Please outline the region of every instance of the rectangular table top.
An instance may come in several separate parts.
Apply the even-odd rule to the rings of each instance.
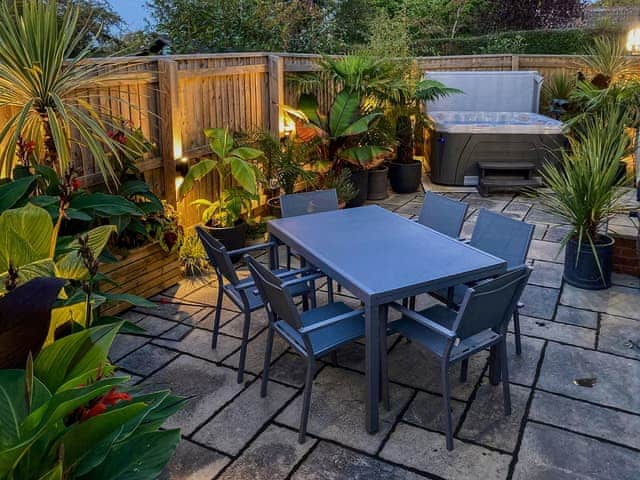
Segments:
[[[350,290],[362,300],[369,300],[378,303],[395,300],[416,294],[478,280],[503,273],[506,269],[505,261],[377,206],[356,208],[312,214],[269,221],[268,231],[281,241],[293,248],[307,260]]]

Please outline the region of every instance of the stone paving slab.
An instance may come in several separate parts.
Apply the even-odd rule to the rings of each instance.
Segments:
[[[296,432],[277,426],[270,426],[255,440],[250,445],[234,463],[218,478],[222,480],[285,480],[296,465],[317,442],[313,439],[309,439],[303,444],[299,444]]]
[[[511,383],[516,383],[527,386],[533,386],[535,379],[536,369],[539,361],[544,342],[543,340],[533,338],[524,336],[521,338],[522,346],[522,355],[515,355],[515,337],[508,333],[507,340],[507,347],[509,363],[509,375]]]
[[[512,453],[515,450],[522,421],[531,390],[517,385],[511,385],[512,414],[507,417],[504,412],[504,401],[502,385],[491,386],[487,378],[479,388],[457,436],[464,440],[470,440],[477,443]]]
[[[564,268],[562,264],[548,262],[541,260],[536,260],[533,266],[533,270],[529,279],[530,284],[558,289],[562,286],[563,270]]]
[[[592,291],[579,289],[565,283],[560,301],[561,304],[578,308],[594,311],[640,320],[640,296],[637,289],[618,286],[614,286],[605,290]]]
[[[211,350],[212,333],[205,330],[194,328],[190,333],[178,341],[169,340],[160,338],[153,341],[154,344],[206,359],[215,362],[219,362],[240,347],[241,343],[240,339],[219,336],[217,346],[215,350]]]
[[[118,366],[125,369],[129,372],[143,376],[149,375],[162,367],[178,356],[178,353],[172,351],[161,347],[150,344],[146,344],[118,361]]]
[[[530,259],[556,263],[564,263],[564,254],[562,253],[560,243],[538,240],[532,240],[528,256]]]
[[[425,477],[402,468],[339,446],[324,442],[320,443],[292,476],[292,480],[338,480],[342,479],[363,480],[417,480]]]
[[[411,398],[411,390],[394,385],[390,385],[391,410],[387,412],[380,406],[380,429],[375,435],[368,434],[364,428],[365,408],[364,400],[366,388],[364,375],[332,367],[326,366],[314,380],[308,428],[308,433],[372,454],[376,452],[393,426],[397,417]],[[277,421],[296,429],[299,425],[303,397],[299,396],[277,417]]]
[[[640,470],[640,456],[637,452],[548,426],[529,422],[526,426],[514,475],[513,480],[548,479],[568,479],[635,480]]]
[[[160,475],[159,480],[209,480],[216,476],[231,460],[226,456],[183,439],[178,446],[170,463],[167,469]]]
[[[596,437],[616,443],[626,445],[640,450],[640,416],[633,415],[552,394],[539,391],[534,393],[529,415],[531,419],[553,425],[561,425],[566,429]]]
[[[442,478],[454,480],[476,480],[481,478],[498,480],[507,478],[511,456],[493,451],[470,443],[454,440],[454,451],[446,450],[445,436],[409,425],[400,423],[397,427],[380,453],[381,458],[397,463],[406,465],[421,471],[437,475]]]
[[[596,336],[596,331],[591,329],[544,320],[521,315],[520,318],[521,334],[541,338],[588,348],[595,348]]]
[[[267,331],[265,330],[248,343],[246,360],[245,371],[258,375],[262,372],[264,364],[264,356],[266,348],[266,343]],[[274,335],[274,341],[271,360],[272,362],[288,349],[288,344],[278,335]],[[223,364],[237,369],[239,364],[240,354],[239,350],[230,357],[224,360]]]
[[[182,355],[169,365],[145,380],[143,384],[148,388],[162,389],[169,388],[176,394],[191,398],[186,406],[170,418],[164,425],[168,428],[181,428],[182,435],[190,435],[197,427],[205,422],[217,411],[244,389],[244,385],[236,382],[236,372],[231,369],[218,366],[204,360]]]
[[[596,329],[598,325],[598,313],[586,310],[583,310],[562,305],[558,305],[555,318],[557,322],[575,325],[589,328]]]
[[[601,318],[600,334],[598,341],[598,350],[638,359],[640,360],[640,321],[603,314]]]
[[[444,433],[446,428],[445,411],[442,396],[432,394],[423,392],[418,392],[416,396],[403,416],[403,420],[409,423],[434,431],[438,431]],[[451,400],[453,427],[455,432],[461,417],[466,407],[466,403],[456,400]]]
[[[580,348],[549,343],[546,352],[537,386],[544,390],[636,413],[640,413],[640,361],[623,358],[609,354]],[[592,388],[576,385],[573,380],[596,378],[596,383]]]
[[[109,357],[112,362],[118,362],[123,357],[139,348],[143,345],[150,341],[150,339],[142,336],[123,334],[119,334],[113,342],[109,355]]]
[[[549,288],[528,284],[521,297],[521,302],[525,305],[520,310],[521,314],[542,319],[550,320],[554,317],[556,303],[561,291],[557,289]]]
[[[239,395],[234,401],[219,412],[193,436],[194,440],[230,455],[237,455],[243,448],[265,424],[268,420],[278,412],[282,406],[296,394],[296,390],[276,383],[269,382],[267,396],[263,398],[260,394],[260,382],[256,381]]]

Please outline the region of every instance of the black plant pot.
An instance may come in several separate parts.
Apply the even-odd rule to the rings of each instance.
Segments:
[[[221,242],[225,246],[227,250],[236,250],[244,247],[245,245],[248,229],[248,225],[244,220],[240,220],[232,227],[214,227],[207,225],[205,227],[210,234]],[[242,256],[231,256],[232,262],[237,262]]]
[[[389,177],[391,186],[396,193],[412,193],[416,191],[420,185],[422,177],[422,163],[414,159],[411,163],[406,163],[390,162],[389,171]]]
[[[369,173],[367,170],[355,170],[351,172],[351,180],[358,192],[356,196],[346,204],[347,208],[359,207],[363,205],[367,199],[368,195]]]
[[[267,200],[268,211],[268,215],[278,218],[281,218],[282,214],[281,211],[281,207],[280,196],[276,197],[273,197]]]
[[[579,249],[577,240],[571,238],[567,244],[565,253],[564,278],[569,284],[583,289],[594,290],[599,290],[609,288],[611,284],[614,239],[608,236],[602,235],[595,247],[597,255],[597,261],[592,248],[588,241],[583,241]]]
[[[388,194],[387,184],[388,172],[388,167],[384,166],[380,166],[369,171],[368,182],[368,193],[367,200],[381,200],[387,198]]]

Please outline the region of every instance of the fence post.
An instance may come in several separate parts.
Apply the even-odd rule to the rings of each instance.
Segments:
[[[519,55],[512,55],[511,62],[511,70],[514,71],[518,71],[519,69]]]
[[[269,124],[271,134],[277,138],[280,136],[280,120],[282,107],[284,103],[285,93],[284,70],[284,61],[282,57],[277,55],[269,55],[268,60],[269,88]]]
[[[180,129],[180,108],[178,94],[178,77],[177,64],[174,60],[160,59],[158,63],[160,126],[160,146],[163,164],[166,201],[171,205],[176,206],[176,188],[175,184],[176,172],[176,161],[182,157],[182,135]]]

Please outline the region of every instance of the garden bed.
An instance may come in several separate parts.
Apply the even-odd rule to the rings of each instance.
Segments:
[[[101,291],[111,293],[124,293],[137,295],[145,298],[158,294],[177,283],[182,276],[181,266],[177,252],[169,254],[162,249],[160,245],[156,242],[130,251],[128,255],[116,263],[102,265],[100,272],[110,277],[118,285],[114,285],[105,282],[101,284]],[[103,310],[102,315],[115,315],[127,309],[129,305],[125,303],[116,303]]]

